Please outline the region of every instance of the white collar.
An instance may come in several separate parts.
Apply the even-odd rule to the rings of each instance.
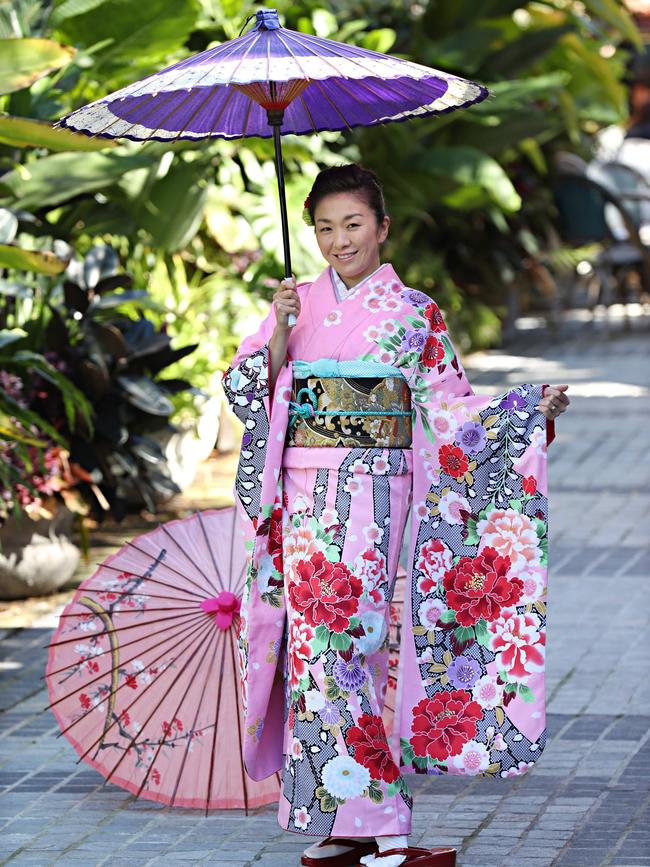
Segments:
[[[383,266],[381,263],[380,266],[352,287],[348,288],[336,270],[330,265],[330,275],[338,301],[342,300],[354,291],[367,280],[376,274]]]

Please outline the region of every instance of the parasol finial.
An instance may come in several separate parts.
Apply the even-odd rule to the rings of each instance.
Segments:
[[[256,24],[253,29],[257,30],[262,29],[271,30],[280,29],[281,25],[279,21],[277,10],[272,8],[271,9],[263,8],[256,11]]]

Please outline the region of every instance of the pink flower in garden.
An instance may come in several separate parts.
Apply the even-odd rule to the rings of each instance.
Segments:
[[[497,655],[495,661],[498,668],[506,671],[509,681],[526,682],[531,675],[544,669],[545,649],[545,634],[538,632],[541,624],[539,617],[532,613],[518,614],[515,609],[503,610],[498,619],[487,625],[491,635],[489,648]]]

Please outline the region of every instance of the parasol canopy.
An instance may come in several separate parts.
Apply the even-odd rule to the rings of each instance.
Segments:
[[[450,112],[480,102],[489,94],[486,88],[471,81],[407,60],[281,27],[276,9],[259,9],[253,29],[242,36],[192,56],[79,109],[60,120],[60,125],[95,136],[122,137],[138,141],[196,140],[211,137],[237,138],[250,136],[267,137],[272,135],[268,111],[282,112],[280,134],[301,134],[375,125]]]
[[[370,126],[451,112],[480,102],[488,96],[487,88],[464,78],[389,55],[287,29],[281,26],[275,9],[259,9],[255,15],[255,24],[249,33],[192,56],[80,108],[60,120],[57,124],[92,136],[148,141],[198,140],[208,138],[273,137],[283,239],[285,276],[292,274],[281,143],[281,135],[313,133]]]
[[[80,587],[64,611],[50,647],[46,677],[52,709],[63,733],[80,757],[111,782],[143,798],[177,806],[211,809],[252,808],[278,800],[279,775],[254,783],[245,772],[241,753],[243,716],[239,683],[236,637],[246,566],[246,555],[234,508],[208,511],[165,524],[127,544],[108,559]]]

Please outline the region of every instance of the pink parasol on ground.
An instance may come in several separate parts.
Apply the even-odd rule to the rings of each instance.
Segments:
[[[241,710],[236,635],[246,570],[246,554],[234,507],[197,513],[186,519],[169,522],[127,544],[107,559],[79,589],[64,611],[51,643],[46,677],[52,709],[64,734],[81,757],[108,780],[144,798],[176,806],[210,809],[257,807],[279,799],[279,775],[255,783],[245,774],[241,754],[243,715]]]

